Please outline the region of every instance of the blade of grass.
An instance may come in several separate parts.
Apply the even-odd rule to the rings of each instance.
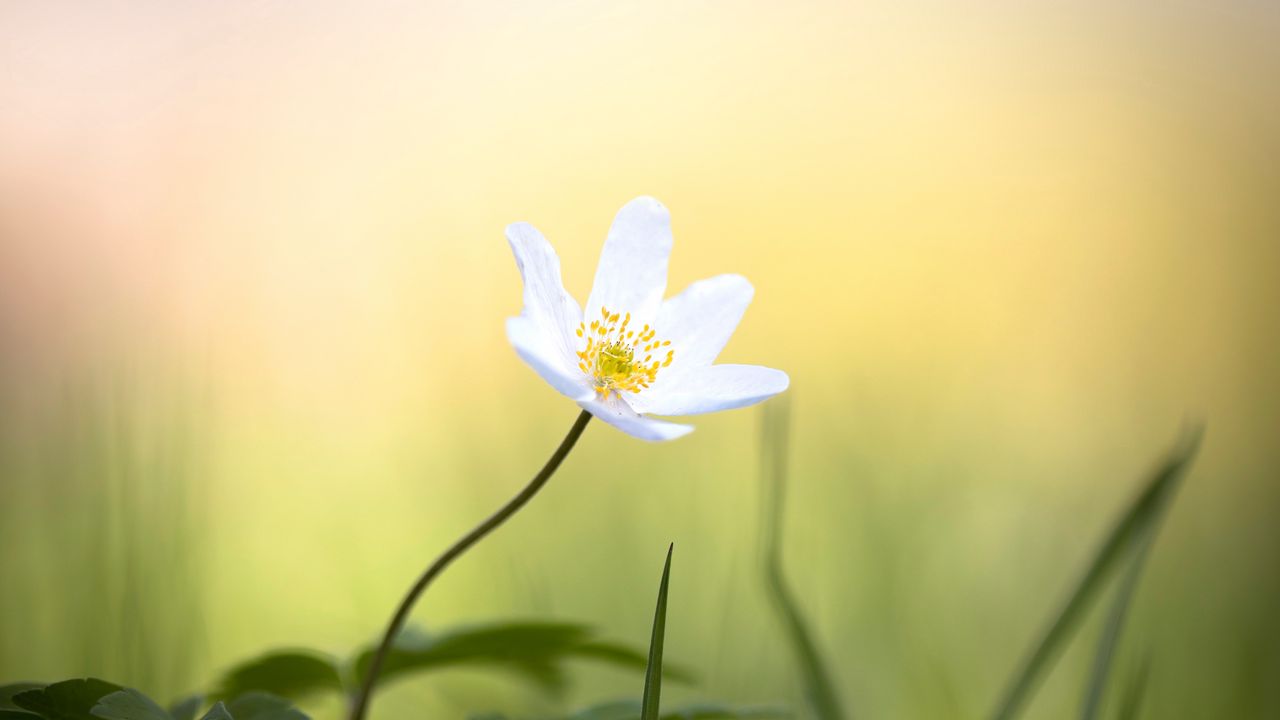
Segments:
[[[818,720],[844,720],[848,717],[832,682],[825,663],[784,575],[782,557],[782,520],[785,506],[789,441],[789,397],[784,395],[773,399],[764,406],[762,434],[762,474],[764,486],[763,524],[766,589],[780,617],[784,631],[795,653],[806,697]]]
[[[1099,716],[1109,677],[1127,613],[1158,529],[1164,513],[1159,513],[1147,530],[1114,597],[1105,623],[1100,635],[1082,709],[1081,720],[1096,720]]]
[[[662,661],[670,568],[673,549],[673,544],[670,544],[667,554],[659,590],[652,631],[641,711],[641,720],[658,720],[662,677]]]
[[[1143,658],[1132,675],[1126,687],[1125,692],[1121,699],[1120,707],[1116,720],[1136,720],[1141,710],[1150,673],[1150,656]]]
[[[1118,562],[1143,536],[1163,507],[1199,446],[1203,430],[1196,428],[1171,454],[1160,466],[1109,533],[1064,604],[1026,658],[1005,693],[993,716],[997,720],[1010,720],[1018,714],[1042,675],[1050,666],[1073,632],[1077,623],[1103,585],[1108,575]]]

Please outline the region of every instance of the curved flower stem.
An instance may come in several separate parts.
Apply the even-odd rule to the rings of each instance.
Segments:
[[[588,411],[583,410],[559,446],[536,476],[515,496],[501,508],[457,541],[435,560],[418,579],[401,602],[391,620],[383,638],[364,675],[360,692],[353,700],[349,720],[363,720],[381,668],[396,638],[418,599],[436,577],[454,560],[476,543],[501,525],[538,493],[554,473],[582,434],[592,416]]]

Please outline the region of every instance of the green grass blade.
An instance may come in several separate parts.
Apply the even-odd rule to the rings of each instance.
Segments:
[[[1101,711],[1102,703],[1127,613],[1151,548],[1163,513],[1159,513],[1147,530],[1122,582],[1116,590],[1108,615],[1100,636],[1082,708],[1082,720],[1097,720]]]
[[[848,717],[804,617],[786,581],[782,561],[782,519],[785,506],[789,441],[789,398],[781,395],[764,406],[762,441],[762,473],[764,485],[763,526],[766,588],[782,622],[783,629],[795,653],[806,697],[817,720],[844,720]]]
[[[997,720],[1010,720],[1018,714],[1042,675],[1048,669],[1072,634],[1078,622],[1119,560],[1139,542],[1159,515],[1180,478],[1197,450],[1202,432],[1196,429],[1170,456],[1158,469],[1113,527],[1065,603],[1026,658],[1004,695],[993,716]]]
[[[668,550],[660,585],[652,630],[648,664],[646,673],[641,712],[641,720],[658,720],[662,677],[662,661],[670,568],[673,549],[673,543]]]
[[[1141,710],[1150,673],[1150,657],[1144,657],[1132,675],[1121,698],[1117,720],[1137,720]]]

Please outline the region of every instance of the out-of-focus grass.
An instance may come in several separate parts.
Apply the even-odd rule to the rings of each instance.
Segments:
[[[149,410],[82,389],[70,393],[40,444],[19,446],[8,432],[5,471],[6,576],[18,579],[5,595],[4,671],[12,678],[94,674],[124,681],[165,697],[207,682],[215,668],[204,651],[204,620],[212,616],[199,589],[212,581],[201,574],[199,538],[217,537],[217,514],[191,500],[203,471],[191,468],[206,458],[188,410]],[[801,701],[787,644],[775,627],[750,564],[722,586],[703,557],[701,574],[690,577],[690,609],[672,615],[672,656],[698,667],[711,682],[695,690],[673,689],[677,697],[746,702]],[[574,527],[563,533],[568,540],[592,528],[601,512],[615,523],[607,548],[580,548],[582,562],[595,568],[612,556],[627,557],[645,535],[634,520],[642,516],[706,549],[722,531],[744,543],[727,555],[749,561],[756,528],[735,532],[712,513],[717,532],[695,522],[667,502],[644,514],[618,507],[569,505],[560,510]],[[823,564],[793,556],[805,602],[817,607],[820,642],[833,648],[860,636],[864,638],[836,655],[835,668],[845,693],[865,688],[867,669],[886,648],[866,631],[821,611],[830,601],[824,594],[868,598],[887,595],[893,588],[875,587],[856,593],[813,572]],[[967,666],[964,658],[985,650],[953,643],[925,645],[906,627],[878,632],[942,654],[931,660],[950,681],[906,702],[914,713],[949,712],[957,698],[947,685],[964,686],[993,676]],[[481,704],[496,688],[510,696],[509,683],[447,672],[426,695],[409,687],[388,692],[404,703],[443,703],[450,707],[492,707],[517,713],[530,698],[519,693],[495,705]],[[608,627],[619,622],[618,588],[637,586],[620,567],[606,581],[557,586],[539,591],[575,607],[568,611],[548,608],[549,615],[591,616]],[[993,643],[1010,649],[1025,641],[1046,601],[1045,594],[1015,583],[1001,596],[971,598],[958,606],[1008,606],[1008,592],[1021,593],[1029,622],[992,636]],[[575,699],[604,700],[627,688],[624,676],[588,669]],[[1171,630],[1145,625],[1141,611],[1135,618],[1141,647],[1150,654],[1158,678]],[[508,550],[479,554],[476,564],[500,563],[470,574],[510,583],[525,574],[500,566]],[[601,450],[588,447],[584,457],[571,458],[564,497],[584,490],[582,468],[591,468]],[[855,572],[874,579],[877,567],[859,568],[871,551],[862,544],[837,546]],[[558,512],[552,507],[532,507],[525,520],[525,540],[556,530],[537,514]],[[1069,655],[1056,683],[1082,685],[1086,663]],[[573,574],[572,567],[549,560],[524,569],[544,578]],[[948,617],[957,612],[945,595],[923,605],[915,598],[910,606]],[[895,556],[911,549],[913,538],[905,534],[875,548]],[[1265,707],[1263,694],[1223,700],[1246,709]],[[718,598],[722,624],[705,622],[706,601]],[[485,587],[464,576],[453,587],[465,597]],[[848,528],[883,541],[884,518],[867,528]],[[1248,688],[1247,676],[1218,671],[1221,682]],[[1159,684],[1148,682],[1146,703],[1160,705]],[[771,500],[749,491],[742,499],[743,507]],[[802,499],[816,488],[797,479],[794,489]],[[812,523],[796,522],[797,535],[812,537]],[[270,597],[256,599],[266,612],[279,613]],[[1064,573],[1045,573],[1050,586],[1063,583]],[[521,589],[512,607],[537,596]],[[1239,619],[1214,616],[1211,620],[1229,628]],[[903,670],[910,673],[923,659],[909,656]],[[1185,604],[1189,598],[1174,595],[1161,603]],[[233,578],[242,584],[252,577],[251,570]],[[242,657],[266,646],[248,644]],[[907,650],[888,654],[902,662]],[[613,436],[594,437],[608,447]],[[893,671],[874,667],[874,676]],[[305,602],[299,612],[315,612]]]
[[[1055,660],[1072,637],[1077,626],[1118,565],[1128,560],[1131,570],[1127,573],[1105,622],[1088,682],[1087,697],[1083,712],[1086,720],[1095,716],[1109,672],[1121,625],[1147,553],[1156,536],[1163,517],[1176,492],[1179,483],[1198,450],[1202,431],[1198,428],[1161,464],[1108,533],[1059,612],[1055,616],[1022,665],[1015,673],[993,716],[998,720],[1010,720],[1019,715],[1037,685],[1050,671]]]
[[[232,663],[268,648],[292,644],[338,649],[325,639],[334,604],[350,608],[338,632],[364,643],[407,572],[527,474],[516,456],[539,458],[553,437],[515,440],[503,455],[467,454],[467,467],[448,470],[481,480],[452,496],[451,509],[398,511],[374,499],[382,529],[365,527],[372,508],[353,505],[348,511],[360,534],[380,541],[346,551],[324,542],[324,529],[302,513],[203,498],[212,461],[200,434],[215,425],[189,407],[147,403],[136,385],[114,397],[102,388],[71,391],[43,430],[6,431],[4,502],[5,629],[0,669],[8,679],[99,675],[137,686],[162,699],[204,685]],[[1020,545],[987,547],[990,562],[968,555],[985,542],[973,526],[972,487],[963,492],[929,482],[931,464],[899,470],[857,460],[801,401],[796,414],[787,559],[790,576],[841,693],[858,699],[861,716],[977,716],[1041,621],[1052,592],[1068,579],[1129,487],[1121,479],[1145,462],[1136,458],[1124,470],[1092,469],[1116,479],[1115,491],[1096,501],[1069,492],[1051,501],[1027,490],[1006,503],[1039,520],[1020,525]],[[742,453],[742,437],[754,437],[754,412],[702,421],[697,446],[641,446],[606,431],[589,433],[556,482],[509,528],[513,537],[479,548],[416,616],[432,626],[530,613],[590,622],[616,637],[643,637],[649,628],[634,619],[652,611],[627,595],[647,592],[643,579],[632,578],[654,533],[680,538],[691,547],[679,611],[669,617],[667,654],[707,680],[698,688],[669,687],[673,705],[706,699],[744,704],[805,702],[790,647],[766,601],[755,556],[761,528],[741,521],[769,500],[754,483],[728,484],[723,478],[757,474],[756,452]],[[1121,705],[1137,702],[1127,688],[1145,684],[1141,701],[1151,714],[1185,702],[1192,717],[1209,717],[1221,707],[1248,717],[1267,710],[1270,690],[1253,679],[1258,645],[1275,627],[1260,605],[1239,601],[1236,614],[1209,611],[1186,574],[1203,582],[1235,583],[1234,566],[1203,562],[1184,525],[1198,510],[1186,502],[1214,486],[1207,481],[1188,488],[1134,609],[1130,632],[1150,671],[1121,675]],[[634,677],[606,669],[579,667],[575,691],[559,706],[501,678],[454,670],[387,690],[385,717],[427,707],[445,713],[484,707],[516,716],[573,708],[634,693]],[[1030,718],[1074,714],[1092,657],[1075,649],[1063,657]],[[235,513],[292,518],[271,532],[282,546],[301,541],[309,551],[289,556],[267,543],[264,557],[222,556],[220,575],[211,575],[204,559],[254,529]],[[1215,627],[1225,638],[1193,648],[1215,662],[1203,667],[1185,656],[1188,617]],[[344,578],[321,595],[279,592],[293,575]],[[384,597],[358,585],[364,561],[381,568]],[[237,598],[247,610],[229,615],[205,597]],[[439,488],[425,487],[408,494],[430,504]],[[848,485],[818,479],[835,470],[845,473]],[[1135,668],[1132,652],[1122,650],[1114,663]],[[291,619],[286,628],[273,627],[256,616]],[[337,705],[313,707],[322,717],[337,714]],[[1260,576],[1258,590],[1265,598],[1268,579]]]
[[[166,697],[187,690],[198,681],[206,646],[207,609],[203,590],[214,580],[206,575],[201,544],[220,532],[201,501],[207,476],[206,419],[186,398],[159,399],[131,383],[82,381],[68,385],[47,416],[9,417],[0,464],[0,523],[4,528],[3,550],[0,554],[4,591],[0,593],[0,677],[50,679],[81,675],[107,678]]]
[[[761,440],[762,449],[760,473],[761,477],[762,533],[765,590],[777,612],[794,657],[810,711],[820,720],[845,720],[850,717],[831,679],[829,671],[799,603],[786,578],[782,557],[783,539],[783,520],[786,504],[790,439],[790,396],[785,396],[772,401],[764,407]]]

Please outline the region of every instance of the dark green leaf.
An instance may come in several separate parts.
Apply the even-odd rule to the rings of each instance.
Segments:
[[[661,713],[660,720],[776,720],[790,717],[789,713],[781,709],[764,707],[752,708],[735,708],[718,704],[704,704],[689,706]],[[602,703],[581,710],[569,716],[566,720],[640,720],[643,712],[641,702],[632,700],[621,700]]]
[[[590,660],[638,670],[646,668],[647,656],[629,646],[595,640],[590,630],[581,624],[537,621],[525,621],[457,628],[433,637],[411,627],[402,632],[384,662],[379,685],[411,673],[458,666],[489,666],[519,674],[545,691],[556,694],[567,685],[562,663],[570,659]],[[311,650],[273,652],[235,667],[224,676],[215,695],[226,699],[250,691],[262,691],[297,701],[319,692],[343,690],[342,674],[334,659]],[[373,652],[371,648],[360,653],[352,664],[356,682],[363,677]],[[665,676],[680,682],[692,682],[693,675],[688,670],[669,666]]]
[[[388,680],[415,672],[454,666],[491,666],[517,672],[548,692],[557,692],[563,689],[565,682],[560,662],[575,655],[588,656],[591,651],[581,651],[582,647],[590,642],[590,632],[586,627],[576,624],[529,621],[461,628],[436,636],[410,632],[402,634],[386,657],[378,687],[385,686]],[[372,655],[372,650],[366,650],[356,659],[356,679],[362,678]]]
[[[14,704],[12,700],[14,696],[20,693],[45,687],[45,685],[41,683],[26,682],[0,686],[0,709],[17,710],[18,706]]]
[[[687,706],[679,709],[664,711],[659,720],[785,720],[793,716],[788,711],[774,707],[742,707],[736,708],[720,704],[709,703]],[[642,702],[637,700],[614,700],[587,707],[562,718],[562,720],[641,720]],[[500,713],[472,714],[468,720],[508,720],[507,716]]]
[[[625,668],[643,670],[647,668],[648,658],[646,654],[635,648],[615,643],[601,641],[584,643],[573,650],[575,656],[604,662]],[[695,683],[698,677],[689,669],[664,662],[663,673],[664,680],[671,680],[682,683]]]
[[[607,702],[585,708],[569,716],[568,720],[639,720],[642,712],[642,702],[633,700],[620,700]]]
[[[251,692],[240,696],[226,705],[226,709],[234,720],[307,720],[307,716],[292,706],[288,700],[264,692]]]
[[[223,702],[219,701],[202,717],[202,720],[234,720],[229,712]]]
[[[90,678],[64,681],[41,688],[21,692],[13,697],[14,704],[21,708],[32,712],[48,720],[94,720],[90,711],[103,696],[124,689],[117,685],[100,680]]]
[[[204,702],[204,697],[200,695],[194,695],[176,702],[171,706],[169,712],[173,720],[195,720]]]
[[[662,675],[662,662],[670,568],[674,544],[670,544],[668,551],[660,584],[652,629],[651,640],[642,701],[641,720],[659,720],[659,715]]]
[[[309,651],[276,651],[238,665],[223,676],[216,696],[223,698],[237,697],[248,692],[259,691],[296,701],[317,693],[327,691],[341,692],[343,689],[336,660],[322,654]]]
[[[783,630],[794,652],[807,700],[818,720],[844,720],[848,717],[814,637],[786,579],[782,561],[782,521],[785,505],[788,474],[789,436],[789,397],[781,396],[770,401],[764,408],[762,434],[762,470],[764,513],[765,580],[768,593],[781,621]]]
[[[790,713],[779,708],[761,707],[735,708],[723,705],[713,704],[693,705],[662,714],[662,720],[778,720],[791,717]]]
[[[91,710],[92,715],[105,720],[172,720],[168,712],[142,693],[132,689],[125,689],[103,696]]]
[[[5,709],[0,709],[0,720],[39,720],[40,716],[27,712],[19,710]]]
[[[1072,634],[1078,622],[1119,560],[1135,547],[1159,515],[1198,448],[1201,432],[1197,431],[1161,465],[1126,511],[1115,524],[1063,606],[1034,647],[1015,676],[993,716],[998,720],[1010,720],[1018,714],[1030,693]]]

